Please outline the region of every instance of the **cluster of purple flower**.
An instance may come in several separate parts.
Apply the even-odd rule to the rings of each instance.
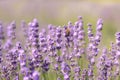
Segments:
[[[101,51],[99,47],[102,35],[101,31],[102,31],[103,22],[100,18],[97,22],[96,29],[96,33],[93,33],[92,28],[92,26],[89,22],[88,27],[88,34],[87,32],[88,37],[86,37],[85,32],[83,25],[83,21],[81,16],[80,16],[73,26],[72,22],[68,22],[68,25],[61,27],[60,26],[56,27],[52,25],[48,25],[48,30],[43,29],[40,33],[39,28],[39,24],[37,20],[35,19],[27,25],[23,20],[21,27],[24,33],[25,40],[23,43],[17,40],[17,37],[15,32],[16,26],[15,22],[12,22],[9,26],[8,24],[7,33],[7,37],[4,36],[4,32],[2,23],[0,21],[0,80],[53,80],[54,76],[55,80],[109,80],[116,79],[114,80],[119,80],[120,70],[120,32],[119,32],[115,34],[116,38],[116,42],[111,44],[111,48],[110,49],[104,48],[102,52]],[[49,75],[53,74],[53,77]]]

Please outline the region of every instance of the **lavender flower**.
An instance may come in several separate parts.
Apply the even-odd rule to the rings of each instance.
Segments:
[[[8,27],[8,33],[7,34],[9,39],[14,40],[16,37],[15,31],[16,27],[15,21],[13,21]]]
[[[39,73],[40,72],[34,71],[33,74],[33,80],[40,80]]]
[[[1,21],[0,24],[0,40],[3,40],[5,38],[4,35],[3,26]]]

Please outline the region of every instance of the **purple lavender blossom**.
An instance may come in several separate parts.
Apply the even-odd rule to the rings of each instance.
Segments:
[[[4,37],[4,32],[2,22],[0,22],[0,40],[2,40],[6,37]]]
[[[34,70],[32,77],[33,75],[33,80],[39,80],[40,79],[39,75],[40,77],[39,72],[35,71]]]

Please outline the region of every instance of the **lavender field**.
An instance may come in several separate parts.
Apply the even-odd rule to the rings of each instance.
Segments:
[[[59,0],[0,0],[0,80],[120,80],[120,27],[119,29],[120,21],[120,0],[99,0],[101,1],[95,0],[63,0],[65,1]]]
[[[80,16],[79,16],[77,21],[73,24],[69,21],[67,25],[55,27],[54,25],[48,25],[48,29],[42,29],[42,31],[39,31],[39,24],[37,20],[38,19],[33,19],[33,21],[29,22],[28,25],[23,21],[22,21],[21,25],[23,33],[24,33],[25,41],[24,43],[20,42],[17,38],[16,33],[16,24],[15,22],[11,22],[7,27],[7,34],[6,38],[4,35],[3,26],[1,22],[0,24],[0,75],[0,79],[3,80],[111,80],[115,79],[116,80],[120,80],[120,49],[120,32],[116,32],[115,37],[116,41],[111,43],[111,47],[109,49],[105,48],[99,48],[99,46],[103,33],[102,35],[103,21],[102,19],[98,19],[96,23],[96,29],[95,33],[93,33],[92,28],[92,24],[88,23],[88,25],[87,34],[84,29],[82,17]]]

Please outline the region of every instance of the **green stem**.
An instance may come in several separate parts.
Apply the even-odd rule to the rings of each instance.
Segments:
[[[47,72],[43,72],[43,76],[44,80],[49,80],[48,75],[48,73]]]

